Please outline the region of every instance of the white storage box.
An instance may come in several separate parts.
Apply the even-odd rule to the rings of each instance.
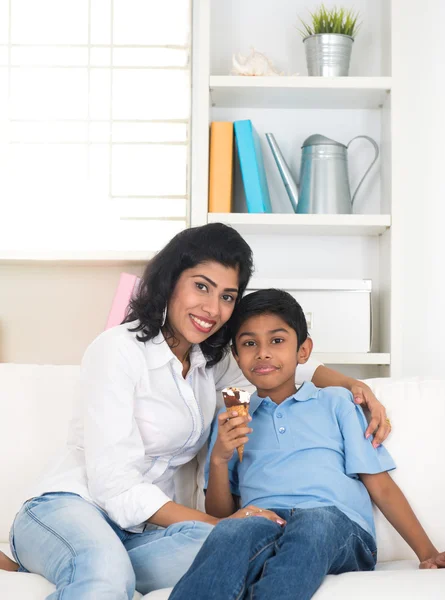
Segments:
[[[307,320],[309,332],[314,343],[314,352],[337,353],[341,352],[348,353],[371,352],[372,339],[371,296],[372,284],[371,280],[351,280],[297,279],[288,280],[274,279],[258,279],[252,278],[246,293],[250,293],[259,289],[272,288],[284,289],[293,295],[302,307]]]

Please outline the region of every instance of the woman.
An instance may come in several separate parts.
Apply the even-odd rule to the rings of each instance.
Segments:
[[[189,567],[217,519],[200,511],[175,503],[174,475],[178,468],[192,459],[206,442],[216,407],[216,391],[230,385],[248,385],[228,351],[230,316],[245,290],[253,269],[251,249],[236,231],[222,224],[211,224],[178,233],[148,264],[125,323],[101,334],[87,349],[81,366],[81,403],[76,407],[66,451],[29,497],[16,517],[11,532],[11,548],[20,570],[41,574],[56,585],[57,591],[48,598],[109,600],[132,599],[135,587],[144,594],[154,589],[173,586]],[[317,386],[342,385],[351,390],[358,401],[366,403],[372,414],[370,432],[378,428],[376,443],[383,441],[389,432],[384,409],[365,385],[312,362],[296,373],[298,382],[311,379]],[[3,566],[18,569],[4,558]],[[236,518],[246,516],[244,512],[232,515]]]

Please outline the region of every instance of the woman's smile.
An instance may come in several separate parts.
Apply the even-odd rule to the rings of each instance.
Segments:
[[[193,324],[198,331],[205,333],[210,333],[213,327],[216,323],[216,321],[203,318],[204,317],[199,317],[193,314],[189,314],[190,318]]]

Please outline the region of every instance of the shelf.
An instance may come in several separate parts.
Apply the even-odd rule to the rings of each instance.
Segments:
[[[238,213],[208,213],[208,222],[222,222],[233,227],[242,235],[254,234],[301,235],[336,236],[377,236],[383,234],[391,225],[391,215],[310,215],[288,214],[260,214]]]
[[[314,352],[312,356],[317,360],[325,364],[339,364],[362,365],[390,365],[391,362],[389,353],[318,353]]]
[[[333,109],[375,109],[382,106],[391,89],[391,77],[341,77],[337,78],[298,76],[256,77],[240,76],[210,76],[210,91],[212,106],[217,107],[281,108]]]
[[[70,265],[81,264],[83,265],[88,264],[121,265],[141,264],[145,263],[154,256],[154,252],[128,251],[100,251],[96,250],[86,251],[36,251],[31,249],[22,251],[12,251],[0,250],[0,264],[29,264],[42,263],[46,264],[59,263],[69,263]]]

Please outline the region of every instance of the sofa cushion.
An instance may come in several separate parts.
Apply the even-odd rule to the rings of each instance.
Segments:
[[[7,600],[43,600],[55,590],[55,586],[42,576],[28,573],[13,573],[0,570],[0,598]],[[0,543],[0,550],[12,558],[10,551],[9,545]],[[136,592],[133,600],[140,600],[141,594]]]
[[[444,508],[445,488],[445,478],[443,474],[443,425],[445,421],[445,380],[432,380],[419,378],[399,379],[380,378],[367,381],[379,399],[385,405],[393,426],[392,432],[385,444],[395,461],[398,468],[390,474],[403,491],[429,536],[439,549],[445,550],[445,513]],[[416,559],[415,555],[406,543],[395,531],[378,509],[374,509],[378,546],[378,561],[391,561],[405,559]]]
[[[52,366],[5,364],[0,364],[0,457],[0,478],[2,489],[8,492],[0,494],[0,541],[6,541],[12,521],[21,504],[27,497],[27,489],[31,487],[55,451],[66,443],[69,421],[71,417],[73,400],[78,391],[80,366]]]
[[[343,600],[351,598],[360,598],[360,600],[393,600],[398,597],[404,600],[445,600],[445,570],[419,570],[417,561],[399,561],[395,563],[382,563],[382,567],[373,572],[348,573],[336,576],[328,575],[322,585],[313,597],[313,600]],[[163,590],[158,590],[144,596],[142,600],[167,600],[171,592],[171,588]]]

